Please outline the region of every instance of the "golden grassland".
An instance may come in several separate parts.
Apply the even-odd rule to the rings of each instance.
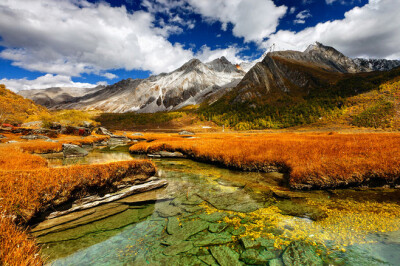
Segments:
[[[291,188],[300,189],[338,187],[365,185],[380,186],[388,184],[399,184],[400,168],[400,134],[394,133],[359,134],[317,133],[290,133],[252,134],[199,134],[190,139],[176,135],[151,134],[149,138],[157,140],[149,142],[141,142],[131,146],[130,151],[136,153],[151,153],[162,150],[171,151],[179,151],[194,159],[223,165],[227,167],[249,171],[280,171],[289,173],[288,181]]]
[[[0,124],[8,122],[13,122],[21,123],[27,120],[29,117],[45,115],[48,115],[48,112],[46,108],[39,105],[36,105],[33,101],[26,99],[21,96],[16,94],[9,90],[2,84],[0,84]]]
[[[49,168],[46,160],[40,156],[29,154],[33,152],[39,153],[60,151],[62,144],[42,141],[21,142],[17,145],[5,144],[0,145],[0,204],[1,208],[0,219],[0,265],[38,265],[42,264],[35,242],[17,225],[22,225],[29,221],[36,214],[63,203],[86,196],[100,190],[113,188],[125,177],[143,178],[154,174],[155,170],[154,164],[146,160],[136,160],[95,165],[54,168]],[[85,144],[96,141],[97,137],[88,137],[87,140],[79,138],[70,138],[70,140]],[[69,140],[66,138],[62,141]]]

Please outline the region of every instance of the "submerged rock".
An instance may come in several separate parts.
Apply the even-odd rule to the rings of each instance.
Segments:
[[[167,229],[167,233],[172,235],[178,232],[180,228],[178,219],[175,217],[170,217],[168,218]]]
[[[164,249],[163,254],[169,256],[177,255],[178,254],[189,251],[190,250],[193,248],[193,243],[189,241],[183,241],[175,245],[172,245]]]
[[[233,266],[242,265],[239,260],[239,254],[234,251],[230,248],[226,246],[212,246],[210,248],[212,256],[214,257],[221,266]]]
[[[198,256],[198,257],[200,260],[208,265],[213,266],[217,266],[218,264],[215,260],[213,256],[211,255],[201,255],[203,256]]]
[[[264,265],[270,260],[276,258],[275,254],[271,252],[264,249],[260,251],[261,250],[252,249],[248,249],[243,252],[240,257],[240,260],[244,261],[246,264],[259,265]]]
[[[71,144],[64,144],[62,145],[63,149],[63,153],[64,157],[83,157],[88,155],[88,151],[82,148],[77,145]]]
[[[167,202],[163,203],[161,203],[161,206],[159,203],[157,211],[158,215],[165,218],[175,216],[181,214],[182,210],[178,207],[172,205]]]
[[[208,228],[209,224],[206,222],[198,220],[194,221],[191,221],[184,223],[180,229],[175,233],[173,235],[169,236],[164,240],[164,244],[171,245],[177,244],[179,242],[187,240],[190,236],[194,235]]]
[[[210,224],[209,229],[210,232],[215,233],[219,233],[226,229],[228,225],[226,223],[222,222],[223,223],[216,223]]]
[[[282,255],[282,259],[285,265],[311,265],[316,266],[323,265],[323,264],[322,260],[313,247],[302,242],[292,242],[286,249]]]
[[[222,233],[218,234],[210,233],[204,237],[195,241],[194,244],[196,246],[202,247],[214,245],[218,245],[225,244],[233,242],[232,236],[228,233]]]

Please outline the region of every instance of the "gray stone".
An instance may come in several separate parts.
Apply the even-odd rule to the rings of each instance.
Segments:
[[[110,131],[103,127],[99,127],[96,131],[96,134],[102,135],[106,135],[111,136],[114,134],[110,132]]]
[[[185,158],[184,154],[183,154],[180,152],[173,152],[163,151],[159,151],[151,154],[148,154],[149,157],[166,158]]]
[[[13,143],[17,143],[19,141],[10,140],[12,141],[5,142],[9,144]]]
[[[167,229],[167,233],[170,234],[174,234],[178,232],[180,228],[178,219],[175,217],[170,217],[168,218]]]
[[[192,242],[188,241],[184,241],[174,245],[172,245],[164,249],[163,254],[169,256],[177,255],[178,254],[189,251],[190,250],[194,247],[193,246]]]
[[[195,133],[190,131],[182,130],[184,131],[180,131],[179,134],[180,135],[195,135]]]
[[[132,136],[145,136],[141,133],[133,133]]]
[[[64,157],[83,157],[88,155],[88,151],[82,148],[77,145],[71,144],[63,144],[63,153]]]
[[[5,136],[0,134],[0,139],[7,138]]]
[[[315,251],[315,249],[310,245],[306,244],[302,242],[292,242],[286,249],[283,254],[282,257],[283,263],[286,265],[292,265],[296,266],[305,265],[311,265],[316,266],[323,265],[322,259],[320,257]]]
[[[49,137],[40,135],[27,135],[19,137],[22,139],[29,140],[45,139],[47,139],[45,140],[49,139]]]
[[[259,265],[264,265],[270,260],[275,258],[276,256],[275,254],[269,251],[265,250],[248,249],[243,252],[240,257],[240,260],[244,261],[246,264]]]
[[[242,264],[239,260],[239,254],[234,251],[228,247],[226,246],[212,246],[210,247],[211,253],[212,255],[221,266],[233,266],[242,265]]]

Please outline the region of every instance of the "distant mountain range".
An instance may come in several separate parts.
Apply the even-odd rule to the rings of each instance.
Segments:
[[[164,73],[144,79],[126,79],[111,85],[85,89],[71,88],[52,88],[40,90],[27,90],[19,92],[23,96],[33,100],[37,103],[53,109],[80,109],[85,110],[96,109],[108,112],[128,112],[132,111],[146,113],[176,110],[188,105],[209,104],[213,103],[228,93],[235,96],[231,99],[233,103],[252,101],[267,101],[274,98],[273,95],[284,93],[304,95],[313,88],[317,87],[322,80],[328,83],[337,81],[343,75],[351,73],[357,73],[377,71],[387,71],[400,65],[400,61],[396,60],[351,58],[347,57],[335,49],[316,42],[309,46],[304,52],[292,51],[280,51],[267,53],[261,58],[252,62],[246,62],[236,66],[223,57],[204,63],[197,59],[192,59],[179,68],[169,73]]]

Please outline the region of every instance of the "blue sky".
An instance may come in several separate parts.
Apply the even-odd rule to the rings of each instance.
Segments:
[[[195,56],[205,62],[225,55],[234,64],[259,58],[274,42],[278,50],[304,50],[309,44],[318,41],[336,48],[351,57],[362,57],[400,59],[400,36],[398,12],[400,8],[400,1],[396,0],[203,0],[112,0],[105,1],[88,0],[1,0],[0,8],[0,83],[4,83],[13,90],[59,86],[93,86],[97,84],[111,84],[126,78],[145,78],[152,74],[172,71]]]

